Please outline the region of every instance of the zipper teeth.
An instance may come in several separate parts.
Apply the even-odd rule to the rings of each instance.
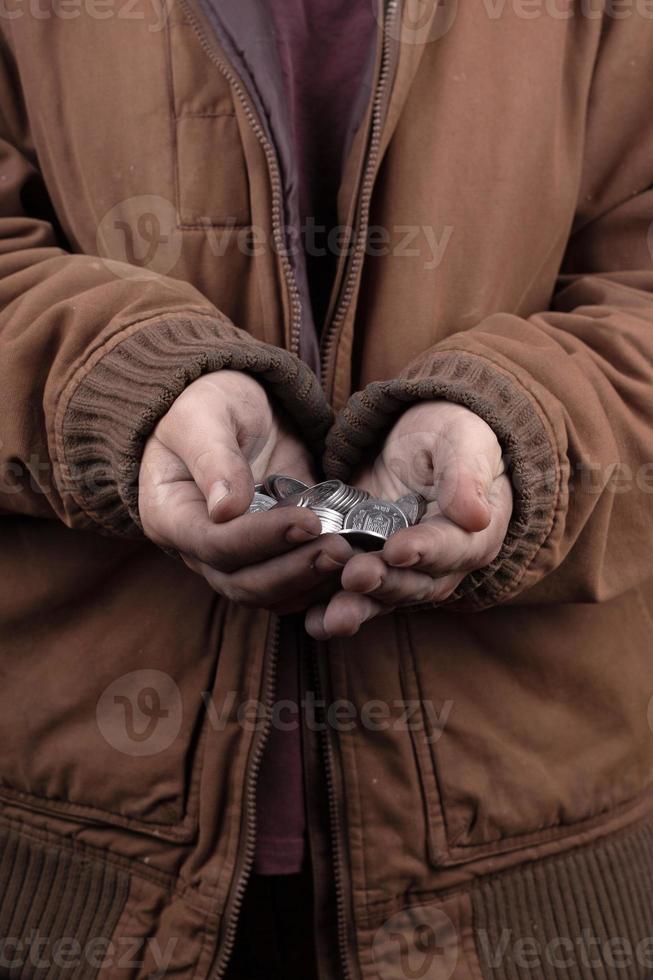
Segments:
[[[342,869],[342,856],[340,844],[341,823],[337,800],[334,771],[335,767],[332,747],[328,729],[322,724],[320,734],[320,739],[323,749],[324,763],[329,812],[329,825],[333,855],[333,870],[336,901],[337,928],[340,959],[344,980],[351,980],[352,976],[349,963],[349,958],[346,899],[345,894],[345,885]],[[324,692],[319,667],[317,643],[311,640],[310,645],[312,654],[311,661],[315,692],[318,703],[324,696]]]
[[[300,339],[302,314],[299,290],[286,245],[283,226],[283,189],[275,152],[249,103],[248,98],[238,78],[231,70],[216,54],[214,49],[207,39],[204,29],[186,0],[180,0],[204,51],[232,88],[242,106],[246,117],[264,151],[270,175],[272,190],[272,223],[274,244],[280,258],[290,298],[291,313],[290,350],[298,354]]]
[[[251,758],[245,790],[246,820],[246,839],[243,857],[243,863],[238,883],[234,891],[230,918],[226,931],[220,958],[216,967],[215,980],[219,980],[223,977],[234,949],[237,932],[238,921],[255,856],[256,840],[256,785],[261,762],[271,727],[276,681],[277,656],[279,643],[280,627],[279,617],[274,616],[271,634],[268,646],[269,655],[264,697],[265,715],[265,723]]]
[[[379,77],[374,100],[370,143],[361,192],[359,235],[342,296],[333,319],[324,334],[321,352],[321,367],[323,384],[329,384],[327,369],[335,338],[351,301],[355,281],[363,259],[364,248],[360,247],[366,236],[376,163],[380,146],[383,99],[389,76],[390,62],[387,32],[394,19],[400,0],[388,0],[385,14],[383,48]],[[328,730],[323,730],[322,735],[329,814],[329,825],[332,839],[334,884],[335,888],[339,955],[344,980],[352,980],[349,958],[349,938],[347,920],[347,908],[340,841],[341,825],[335,782],[333,749]],[[318,659],[317,646],[313,643],[313,671],[317,698],[322,697],[322,687]]]
[[[322,376],[325,384],[329,383],[327,371],[334,342],[350,304],[357,276],[363,261],[369,217],[369,212],[374,181],[374,174],[380,146],[383,98],[388,80],[390,65],[390,53],[387,39],[389,30],[393,23],[399,4],[399,0],[388,0],[383,27],[383,47],[379,78],[375,94],[372,115],[372,124],[368,156],[361,188],[359,232],[340,301],[334,315],[323,336],[321,364]]]
[[[215,980],[220,980],[227,968],[236,940],[238,920],[255,857],[256,839],[256,786],[261,762],[270,730],[275,691],[280,625],[279,618],[274,615],[270,640],[266,653],[269,649],[267,672],[265,682],[264,703],[266,711],[264,728],[252,753],[245,790],[246,826],[242,868],[233,895],[231,909],[220,956],[215,971]],[[275,153],[249,104],[248,99],[237,77],[217,55],[207,39],[203,28],[187,0],[180,1],[204,51],[232,88],[241,104],[246,117],[265,154],[270,176],[272,191],[272,223],[274,243],[280,258],[290,298],[291,312],[290,350],[298,354],[301,326],[301,307],[299,292],[286,247],[282,222],[283,210],[282,186]]]

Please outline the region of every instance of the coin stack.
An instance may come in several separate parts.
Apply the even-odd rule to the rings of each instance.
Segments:
[[[266,511],[275,507],[294,506],[310,508],[320,519],[323,533],[338,533],[345,537],[354,545],[367,550],[379,550],[393,533],[401,529],[418,523],[426,509],[426,499],[417,492],[407,494],[393,502],[372,498],[368,492],[351,486],[339,480],[328,480],[310,487],[302,482],[287,476],[274,474],[267,477],[263,484],[256,485],[254,497],[249,509],[251,513]]]

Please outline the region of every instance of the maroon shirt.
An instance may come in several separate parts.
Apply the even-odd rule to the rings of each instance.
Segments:
[[[326,233],[336,225],[336,199],[352,122],[352,108],[358,98],[375,31],[374,7],[371,0],[268,0],[275,24],[277,43],[289,103],[295,157],[299,172],[302,221],[306,226],[307,264],[315,322],[322,324],[332,283],[336,256],[316,254],[326,247]],[[305,846],[305,820],[299,712],[285,707],[277,712],[281,724],[273,723],[259,778],[257,813],[258,827],[255,872],[261,874],[289,874],[301,871]],[[278,673],[277,702],[298,703],[298,658],[288,632],[282,623]]]

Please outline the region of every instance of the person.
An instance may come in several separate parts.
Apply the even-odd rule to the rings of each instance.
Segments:
[[[446,0],[267,0],[174,0],[169,4],[30,6],[11,0],[0,17],[0,415],[1,507],[0,923],[2,976],[96,978],[407,978],[648,977],[653,971],[652,675],[653,223],[653,22],[642,4],[456,4]],[[423,519],[368,553],[329,533],[307,506],[248,513],[255,485],[276,472],[311,484],[338,478],[389,502],[416,490],[428,501]]]

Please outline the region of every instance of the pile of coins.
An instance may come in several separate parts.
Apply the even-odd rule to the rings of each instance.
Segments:
[[[310,508],[320,519],[323,533],[338,533],[348,539],[351,544],[367,550],[377,550],[383,547],[386,540],[397,531],[418,523],[426,509],[426,499],[418,493],[409,493],[393,502],[372,498],[368,492],[351,486],[339,480],[329,480],[310,487],[299,481],[290,477],[275,474],[267,477],[263,484],[257,485],[249,511],[253,513],[269,510],[276,507],[294,506]]]

